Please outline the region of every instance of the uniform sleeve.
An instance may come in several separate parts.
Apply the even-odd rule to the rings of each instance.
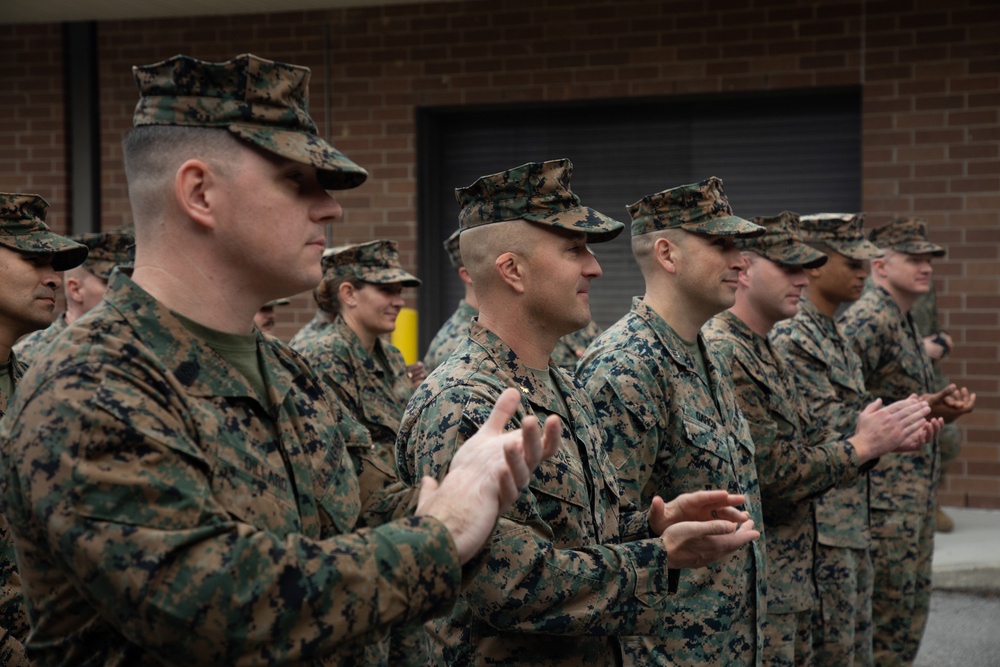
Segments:
[[[755,449],[755,462],[760,480],[762,505],[772,517],[784,506],[814,497],[832,488],[852,481],[858,473],[857,453],[850,444],[840,440],[815,443],[807,440],[809,433],[798,432],[789,424],[776,422],[769,407],[769,395],[748,370],[744,361],[737,358],[733,366],[733,379],[737,400],[749,425]]]
[[[662,384],[648,370],[645,365],[623,352],[617,352],[612,361],[596,360],[580,370],[580,378],[586,385],[587,391],[593,402],[598,422],[604,431],[606,448],[612,463],[615,467],[625,496],[637,505],[645,506],[653,499],[646,489],[655,469],[661,441],[660,406],[665,405],[666,398],[661,395],[654,396],[652,390]]]
[[[582,530],[572,525],[582,514],[591,512],[583,480],[573,480],[560,460],[567,455],[562,452],[540,465],[528,489],[502,517],[476,562],[482,564],[462,592],[474,615],[498,629],[540,633],[575,635],[651,634],[662,626],[668,589],[667,553],[658,539],[640,540],[623,544],[557,544],[551,521],[559,521],[562,536]],[[427,474],[438,478],[446,471],[454,451],[484,423],[496,398],[475,387],[450,388],[422,402],[420,389],[408,408],[397,443],[400,465],[407,467],[406,475],[416,478]],[[571,438],[564,430],[564,444]]]
[[[52,570],[44,578],[60,577],[124,637],[171,663],[194,665],[244,664],[254,661],[293,662],[330,654],[355,642],[367,643],[394,623],[425,619],[448,610],[462,577],[457,554],[445,526],[430,518],[412,518],[319,541],[292,531],[279,535],[242,519],[242,507],[223,506],[213,492],[213,467],[192,437],[184,416],[162,383],[126,376],[120,366],[103,365],[99,377],[79,372],[61,375],[44,383],[26,402],[4,441],[8,464],[4,493],[13,531],[29,550],[48,554]]]
[[[880,359],[881,355],[879,326],[878,319],[871,313],[849,309],[840,321],[846,338],[861,359],[862,371],[867,385],[881,364]]]
[[[16,667],[27,666],[28,662],[25,656],[22,643],[27,637],[30,628],[21,589],[21,581],[16,565],[12,538],[4,518],[0,514],[0,664]]]
[[[415,509],[419,489],[403,484],[396,475],[393,452],[394,443],[374,443],[370,431],[354,416],[360,414],[358,381],[348,363],[328,349],[313,356],[312,369],[333,392],[333,399],[339,402],[343,411],[348,417],[344,441],[358,478],[362,508],[361,521],[364,526],[378,526],[392,520],[412,515]]]

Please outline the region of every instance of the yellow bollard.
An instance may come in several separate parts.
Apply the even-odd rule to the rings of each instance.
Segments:
[[[407,365],[413,364],[419,360],[418,355],[418,311],[405,307],[400,310],[396,320],[396,327],[391,336],[391,343],[401,351]]]

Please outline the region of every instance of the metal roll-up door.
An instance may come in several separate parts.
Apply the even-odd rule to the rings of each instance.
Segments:
[[[420,291],[420,353],[464,293],[440,245],[457,226],[458,205],[453,192],[482,176],[530,162],[567,157],[574,163],[572,188],[585,204],[626,223],[630,222],[625,206],[650,193],[713,176],[719,176],[738,216],[772,215],[784,210],[808,213],[827,211],[856,211],[860,205],[860,95],[857,90],[818,93],[648,100],[492,108],[424,109],[418,114],[420,274],[426,280]],[[631,254],[628,228],[615,241],[592,246],[605,273],[592,284],[591,303],[593,318],[604,329],[629,310],[632,296],[644,293],[643,282]]]

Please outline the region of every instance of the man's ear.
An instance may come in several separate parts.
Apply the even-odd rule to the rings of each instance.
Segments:
[[[464,283],[470,285],[472,284],[472,280],[465,266],[460,266],[457,271],[460,278]]]
[[[677,258],[679,251],[677,244],[672,242],[665,237],[660,237],[655,240],[653,246],[653,255],[657,263],[662,269],[668,273],[673,274],[677,273]]]
[[[68,300],[78,304],[83,304],[83,298],[81,294],[82,281],[77,276],[71,275],[64,275],[64,290],[67,300]]]
[[[753,262],[750,256],[745,252],[741,254],[743,258],[743,267],[738,272],[738,280],[737,278],[738,285],[746,289],[750,287],[750,278],[749,274],[752,269]]]
[[[886,268],[886,262],[884,257],[878,257],[871,260],[871,271],[873,275],[881,278],[885,277],[887,273]]]
[[[517,254],[510,252],[505,252],[498,257],[495,262],[495,267],[500,278],[516,292],[522,294],[525,289],[523,282],[523,274],[521,264],[521,259]]]
[[[201,160],[191,159],[182,164],[175,173],[174,186],[174,192],[177,205],[185,215],[199,226],[206,228],[214,228],[216,223],[215,208],[218,204],[217,193],[215,189],[219,184],[217,176],[213,171],[210,165]]]

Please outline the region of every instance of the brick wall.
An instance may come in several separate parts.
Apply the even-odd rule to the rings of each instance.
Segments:
[[[386,236],[399,239],[405,265],[416,268],[415,108],[424,106],[576,100],[858,85],[863,89],[863,201],[870,225],[882,224],[896,215],[920,215],[929,219],[933,238],[949,246],[949,256],[937,264],[936,277],[944,322],[958,344],[945,369],[978,393],[978,410],[961,421],[966,439],[961,459],[952,466],[940,496],[947,505],[1000,508],[1000,264],[1000,22],[994,0],[827,2],[787,0],[692,0],[663,3],[646,0],[512,0],[499,4],[459,2],[229,17],[110,22],[99,24],[104,227],[129,221],[119,145],[137,98],[129,67],[183,53],[222,60],[244,51],[310,66],[314,73],[311,89],[313,116],[333,143],[372,172],[369,183],[340,197],[348,214],[334,229],[337,243]],[[0,164],[3,188],[32,186],[44,191],[61,217],[65,215],[65,165],[61,153],[59,29],[53,26],[0,27],[0,42],[11,55],[0,67],[0,81],[16,94],[0,99],[0,136],[17,150]],[[312,316],[311,300],[303,294],[278,314],[284,321],[278,333],[286,338]]]
[[[62,38],[61,25],[0,26],[0,119],[0,191],[41,194],[49,204],[47,219],[49,226],[62,234],[69,231],[68,212],[69,185],[67,177]]]

